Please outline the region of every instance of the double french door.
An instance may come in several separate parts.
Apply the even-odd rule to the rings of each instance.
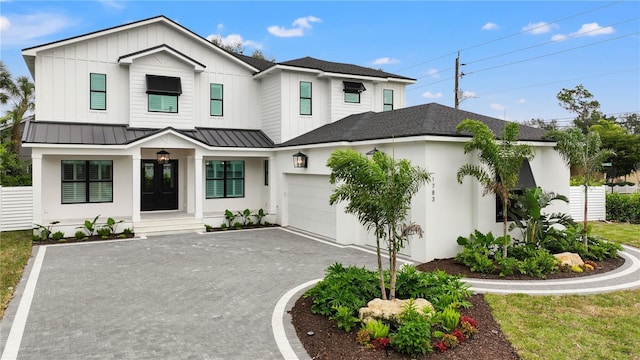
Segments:
[[[171,210],[178,209],[178,160],[171,160],[167,163],[162,164],[155,160],[142,160],[141,199],[141,211],[164,210]]]

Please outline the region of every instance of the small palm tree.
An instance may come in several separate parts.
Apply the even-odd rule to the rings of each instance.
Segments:
[[[20,76],[14,82],[4,63],[0,62],[0,103],[5,104],[12,100],[13,106],[2,118],[0,122],[5,123],[11,122],[11,151],[15,156],[19,156],[21,145],[22,129],[21,131],[20,123],[27,112],[33,110],[35,106],[34,100],[35,94],[35,88],[33,83],[25,76]]]
[[[507,257],[507,250],[511,238],[507,236],[508,224],[507,210],[511,191],[515,189],[518,183],[520,169],[525,159],[532,160],[535,154],[531,147],[525,144],[517,144],[519,129],[519,124],[508,122],[503,131],[501,140],[497,141],[493,132],[482,122],[470,119],[465,119],[457,127],[457,132],[466,131],[473,135],[472,139],[464,144],[464,153],[478,151],[481,165],[467,164],[461,166],[457,173],[457,180],[461,185],[465,176],[471,176],[476,178],[484,188],[483,196],[489,193],[495,194],[501,199],[503,207],[503,257]]]
[[[569,167],[581,170],[584,174],[584,180],[583,184],[584,190],[583,227],[583,240],[585,247],[588,247],[587,230],[588,190],[589,183],[602,168],[602,163],[607,159],[615,156],[615,152],[609,149],[601,149],[602,144],[598,133],[589,131],[585,134],[578,128],[569,128],[563,131],[556,130],[550,132],[545,136],[557,142],[556,148]]]

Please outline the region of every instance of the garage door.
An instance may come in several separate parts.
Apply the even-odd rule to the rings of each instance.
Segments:
[[[336,234],[336,207],[329,205],[329,198],[332,193],[334,186],[329,183],[329,177],[320,175],[287,175],[288,192],[287,193],[289,225],[293,227],[330,238],[335,240]]]

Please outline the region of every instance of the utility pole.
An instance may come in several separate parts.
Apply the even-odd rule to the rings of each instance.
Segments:
[[[454,94],[454,101],[455,109],[459,109],[459,99],[458,95],[459,91],[459,61],[460,53],[458,50],[457,56],[455,62],[455,73]]]

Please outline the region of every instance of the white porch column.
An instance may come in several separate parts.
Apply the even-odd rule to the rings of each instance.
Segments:
[[[33,223],[39,224],[43,224],[42,213],[42,154],[38,153],[35,153],[34,149],[32,149],[32,194],[33,208],[32,213],[33,219]]]
[[[194,164],[194,185],[195,209],[194,214],[195,218],[203,219],[203,208],[204,196],[203,183],[204,185],[203,176],[203,156],[199,149],[195,149]]]
[[[141,156],[139,152],[132,155],[132,178],[131,182],[132,206],[132,222],[137,222],[141,221],[140,208],[141,210]]]
[[[268,214],[274,214],[274,218],[275,220],[277,209],[277,194],[281,185],[282,184],[277,183],[277,178],[276,159],[274,155],[270,155],[268,160],[269,166],[268,172],[269,194],[269,205]]]

